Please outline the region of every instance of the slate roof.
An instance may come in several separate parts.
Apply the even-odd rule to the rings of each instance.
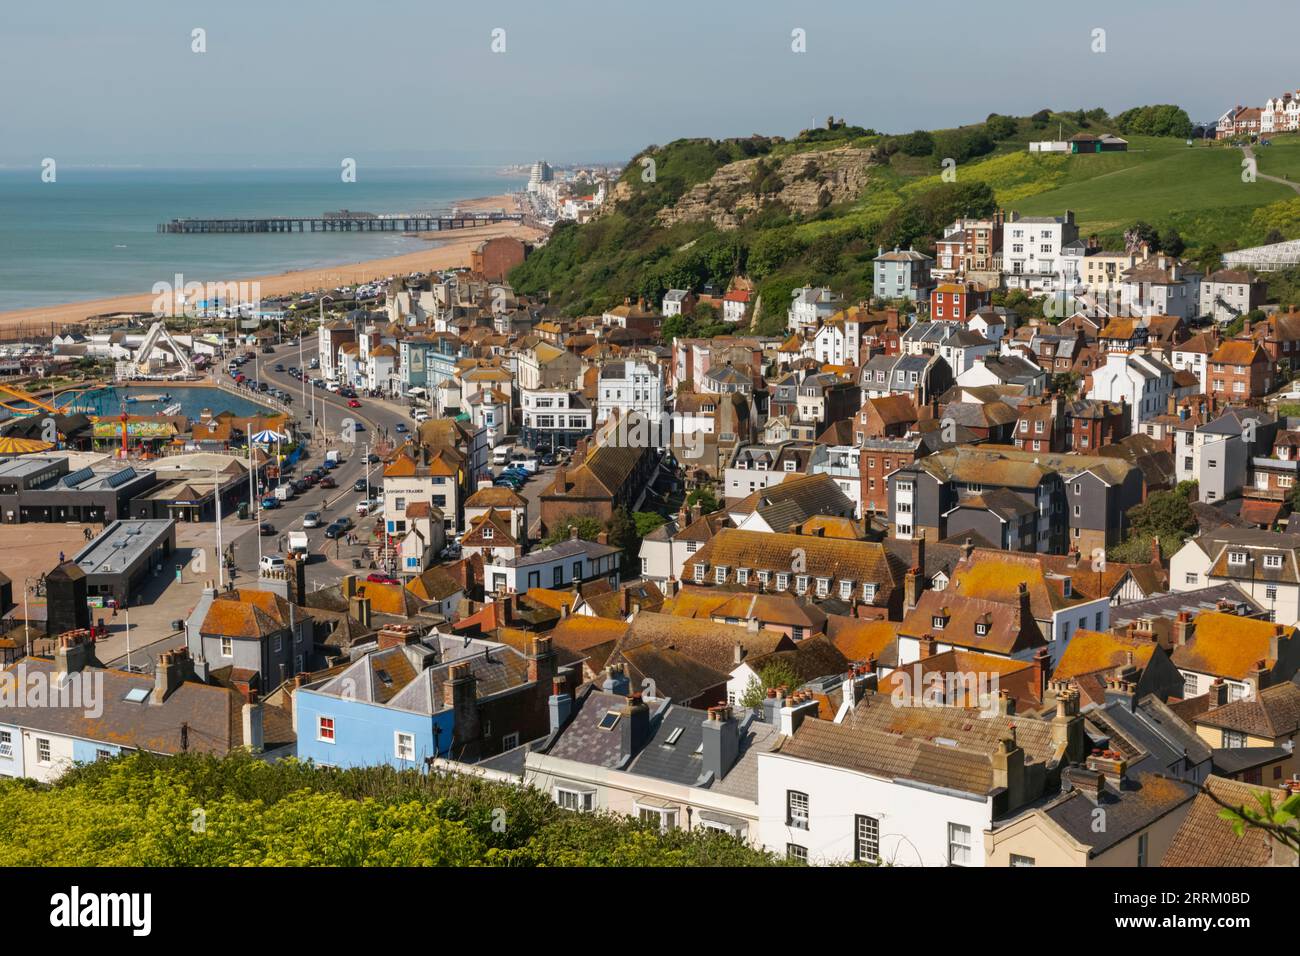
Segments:
[[[1198,792],[1194,786],[1180,780],[1154,773],[1140,773],[1127,776],[1121,789],[1109,781],[1104,784],[1101,796],[1096,802],[1080,790],[1070,789],[1043,808],[1043,813],[1076,841],[1089,847],[1089,857],[1095,857],[1190,802]],[[1099,830],[1096,825],[1098,808],[1104,811],[1105,826]]]
[[[16,726],[157,753],[172,754],[182,753],[181,726],[187,725],[187,752],[224,755],[244,744],[242,727],[243,697],[233,689],[190,681],[182,683],[159,705],[148,696],[138,703],[125,699],[131,691],[153,691],[154,675],[141,675],[108,668],[91,668],[83,672],[83,677],[101,678],[102,714],[90,718],[81,706],[19,706],[18,702],[5,708],[5,721]],[[29,657],[22,660],[29,680],[40,674],[50,687],[58,685],[57,666],[53,660]],[[275,735],[263,738],[267,748],[292,742],[292,734],[285,740],[282,726],[277,725]],[[264,729],[267,725],[267,710],[264,706]]]

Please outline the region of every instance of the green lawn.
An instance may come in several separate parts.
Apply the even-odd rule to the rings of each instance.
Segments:
[[[1238,221],[1258,207],[1295,195],[1284,186],[1264,181],[1244,183],[1241,178],[1241,152],[1221,147],[1188,147],[1180,140],[1148,140],[1135,136],[1125,162],[1115,163],[1104,174],[1084,178],[1076,170],[1068,183],[1019,202],[1016,207],[1023,215],[1049,215],[1072,209],[1083,232],[1114,232],[1141,218],[1154,223],[1179,221],[1213,209],[1227,219]],[[1103,154],[1099,156],[1076,156],[1069,159],[1072,166],[1085,166],[1095,160],[1111,159]]]
[[[1258,171],[1264,174],[1289,178],[1300,183],[1300,134],[1285,134],[1272,137],[1270,145],[1266,147],[1254,146],[1254,152],[1258,161]]]

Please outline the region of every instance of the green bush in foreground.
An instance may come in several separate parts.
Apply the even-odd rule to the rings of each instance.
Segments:
[[[0,866],[743,866],[780,864],[779,859],[712,831],[672,831],[666,834],[622,816],[564,812],[542,792],[453,775],[427,775],[388,768],[332,769],[291,761],[270,765],[243,755],[223,759],[189,755],[165,758],[136,754],[73,769],[52,786],[12,779],[0,781]]]

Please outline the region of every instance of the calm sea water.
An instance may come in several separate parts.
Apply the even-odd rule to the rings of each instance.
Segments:
[[[246,170],[242,171],[59,169],[56,183],[41,183],[38,170],[0,170],[0,311],[118,295],[148,293],[156,281],[172,282],[178,272],[188,281],[205,281],[311,268],[416,251],[429,244],[395,234],[351,234],[169,235],[156,233],[157,225],[174,218],[252,218],[279,215],[315,216],[341,208],[377,213],[447,211],[459,200],[503,193],[525,183],[483,167],[369,168],[361,166],[355,183],[342,183],[339,169]]]

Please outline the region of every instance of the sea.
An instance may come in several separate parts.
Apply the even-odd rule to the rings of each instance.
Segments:
[[[178,273],[188,282],[262,275],[402,254],[428,248],[429,242],[392,233],[317,233],[190,235],[157,233],[157,226],[176,218],[255,218],[273,216],[316,216],[339,209],[376,213],[447,212],[460,201],[521,189],[527,180],[502,174],[494,167],[445,166],[372,168],[360,166],[354,182],[343,182],[341,168],[224,170],[57,167],[54,182],[43,182],[40,169],[0,169],[0,311],[149,292],[156,282],[173,283]]]

